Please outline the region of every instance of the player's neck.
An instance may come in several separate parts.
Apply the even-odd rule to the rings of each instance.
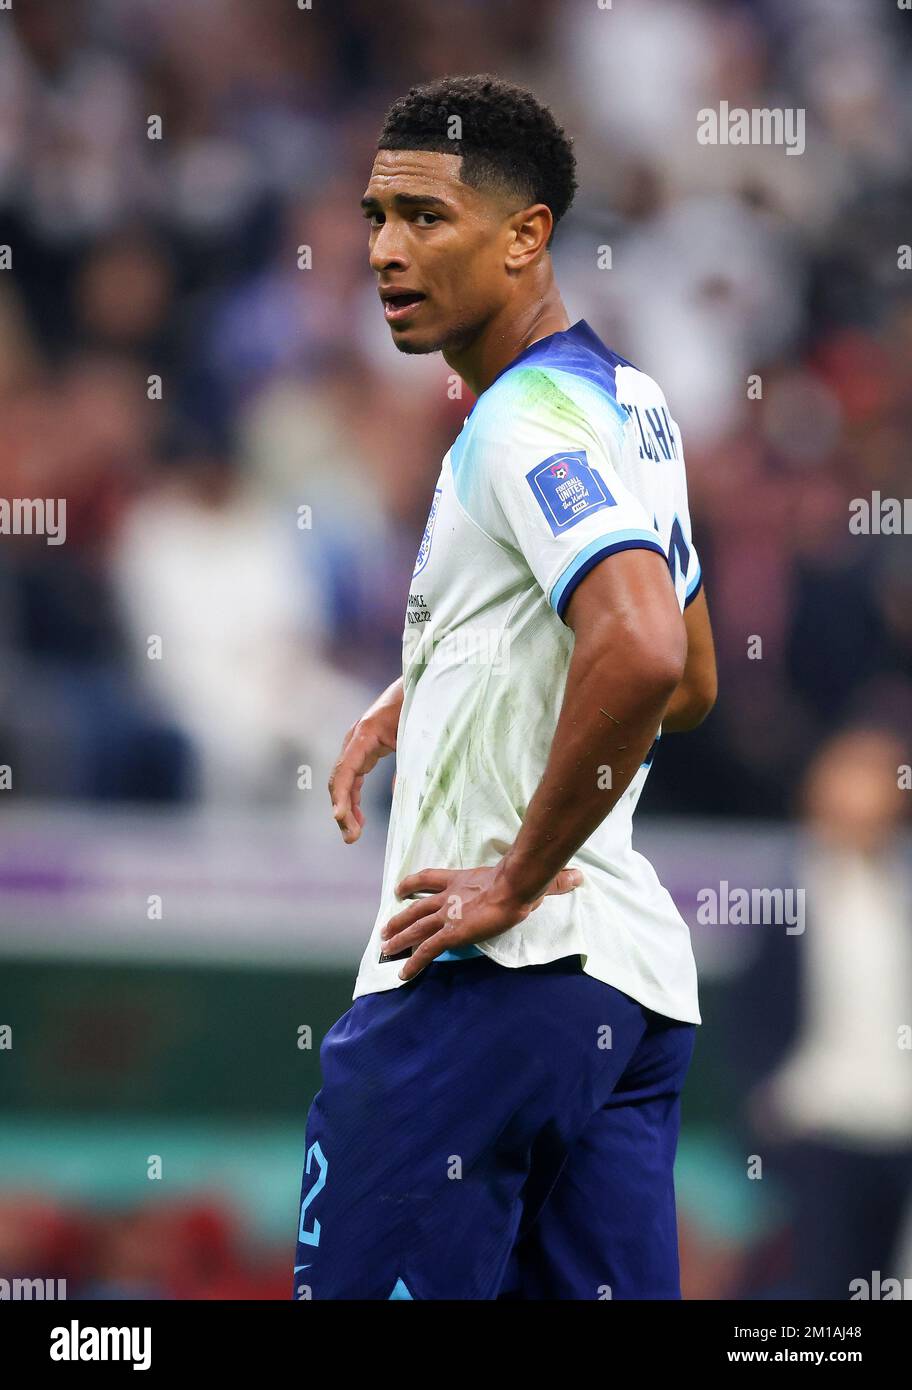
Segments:
[[[540,339],[569,328],[570,321],[556,285],[552,280],[544,294],[519,305],[511,301],[490,323],[466,349],[443,353],[445,360],[462,378],[475,396],[480,395],[517,356]]]

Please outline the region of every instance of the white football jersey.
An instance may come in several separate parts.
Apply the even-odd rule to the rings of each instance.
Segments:
[[[397,768],[379,909],[353,996],[399,987],[401,961],[381,959],[380,927],[406,905],[393,892],[401,878],[425,868],[495,866],[512,844],[543,774],[561,709],[574,635],[562,619],[574,587],[594,565],[631,546],[656,550],[667,559],[682,609],[701,587],[700,565],[692,542],[681,436],[657,383],[605,347],[584,321],[540,340],[518,356],[479,397],[441,468],[410,586],[403,643],[404,696],[398,731]],[[667,1017],[699,1024],[696,972],[688,928],[649,862],[632,848],[632,819],[651,763],[651,753],[611,812],[567,863],[582,870],[583,883],[568,894],[550,895],[522,923],[474,948],[506,967],[521,967],[579,953],[586,971]]]

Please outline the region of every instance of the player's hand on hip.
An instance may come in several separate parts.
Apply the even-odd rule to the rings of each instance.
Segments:
[[[423,894],[387,922],[381,931],[385,954],[391,957],[413,946],[413,953],[399,972],[401,980],[411,979],[443,951],[493,938],[522,921],[549,895],[573,891],[583,880],[579,869],[563,869],[551,881],[543,894],[528,902],[519,902],[510,893],[497,866],[468,869],[426,869],[406,877],[395,888],[399,898]]]
[[[364,778],[381,758],[395,751],[402,698],[402,682],[401,677],[389,687],[347,732],[340,755],[329,778],[328,788],[332,804],[332,812],[346,843],[353,843],[359,838],[365,819],[361,807],[361,794]]]

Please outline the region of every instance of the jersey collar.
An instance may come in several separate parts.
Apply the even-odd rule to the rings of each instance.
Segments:
[[[519,364],[546,351],[559,339],[581,338],[598,341],[591,327],[583,318],[565,330],[561,330],[538,339],[512,359],[492,380],[484,392],[480,393],[466,418],[466,423],[483,395],[503,376]]]

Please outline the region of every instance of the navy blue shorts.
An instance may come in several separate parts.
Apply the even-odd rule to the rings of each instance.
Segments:
[[[327,1034],[320,1050],[323,1084],[308,1114],[293,1296],[298,1299],[677,1299],[680,1293],[673,1167],[679,1127],[681,1091],[693,1049],[696,1026],[657,1015],[622,992],[582,973],[579,956],[547,964],[510,970],[485,957],[432,964],[414,981],[394,990],[360,997]]]

